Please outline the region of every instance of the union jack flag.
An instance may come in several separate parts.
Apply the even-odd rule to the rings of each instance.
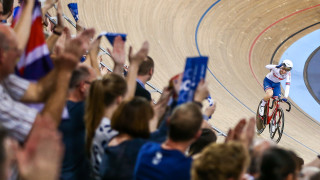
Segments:
[[[43,31],[42,23],[41,4],[36,0],[32,16],[32,23],[31,30],[28,42],[26,47],[16,67],[16,72],[19,76],[29,80],[37,81],[44,76],[49,72],[50,72],[53,67],[53,63],[51,59],[50,60],[49,50],[46,43]],[[21,10],[24,8],[22,7],[18,13],[17,17],[14,20],[12,26],[14,27],[21,15]]]

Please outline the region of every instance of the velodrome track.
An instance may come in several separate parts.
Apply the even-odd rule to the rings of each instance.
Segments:
[[[127,45],[133,45],[137,50],[145,39],[150,43],[150,55],[155,61],[155,73],[151,83],[160,89],[167,85],[169,78],[178,73],[183,71],[186,56],[209,55],[209,66],[206,79],[209,83],[211,96],[217,101],[217,109],[211,121],[212,124],[224,132],[227,132],[228,128],[235,125],[241,117],[247,118],[255,116],[257,106],[264,93],[261,86],[262,80],[268,72],[264,67],[269,64],[272,56],[276,49],[287,37],[308,26],[320,21],[320,0],[265,0],[261,1],[251,0],[220,0],[216,1],[202,0],[163,0],[159,1],[135,0],[63,0],[64,12],[68,17],[72,17],[67,7],[67,3],[78,2],[80,19],[84,22],[86,27],[94,27],[98,31],[119,32],[128,33]],[[294,150],[308,162],[320,153],[320,125],[315,120],[308,116],[294,104],[291,113],[285,113],[285,134],[278,145]],[[293,42],[320,27],[319,25],[314,25],[291,38],[282,45],[275,55],[273,64],[277,64],[282,54]],[[111,61],[106,55],[103,61],[111,67]],[[101,47],[111,47],[105,39]],[[269,139],[268,129],[261,136]],[[156,100],[159,94],[153,93]]]

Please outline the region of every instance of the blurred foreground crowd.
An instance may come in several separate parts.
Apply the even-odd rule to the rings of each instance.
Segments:
[[[127,52],[123,37],[117,36],[113,42],[113,49],[107,49],[114,64],[112,71],[100,66],[99,47],[102,36],[97,36],[94,29],[86,29],[76,14],[77,35],[72,38],[70,31],[64,24],[61,0],[48,0],[42,4],[41,12],[36,9],[39,4],[36,0],[19,1],[7,0],[0,0],[0,17],[3,22],[0,26],[0,173],[0,179],[44,180],[133,179],[180,179],[207,180],[211,179],[224,180],[252,179],[263,180],[320,179],[320,157],[315,157],[314,161],[306,163],[292,151],[279,147],[271,141],[255,138],[255,119],[241,119],[235,127],[231,127],[224,142],[217,142],[217,134],[207,120],[213,115],[217,104],[203,108],[203,102],[209,95],[208,84],[202,79],[195,92],[193,101],[177,105],[177,100],[182,79],[182,74],[175,75],[168,83],[157,102],[153,101],[150,92],[145,88],[146,84],[153,76],[155,64],[149,53],[149,45],[147,41],[143,43],[140,49],[130,47]],[[52,8],[56,3],[56,23],[53,22],[48,12]],[[36,74],[44,69],[49,70],[37,79]],[[37,11],[40,17],[40,27],[37,23]],[[33,103],[43,103],[39,107],[35,108]],[[33,40],[33,50],[31,40],[40,36],[40,40]],[[45,40],[42,44],[41,37]],[[129,66],[124,65],[129,61]]]

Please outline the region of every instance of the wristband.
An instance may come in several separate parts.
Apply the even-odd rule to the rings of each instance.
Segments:
[[[207,115],[203,114],[202,116],[205,121],[208,121],[209,119],[209,117]]]
[[[60,32],[56,31],[56,27],[55,26],[52,32],[56,35],[61,36],[62,32]]]

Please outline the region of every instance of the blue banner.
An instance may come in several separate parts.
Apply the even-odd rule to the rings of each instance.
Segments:
[[[202,56],[198,57],[191,57],[187,58],[185,68],[183,75],[182,83],[181,83],[179,95],[178,100],[178,105],[181,104],[188,102],[193,101],[195,91],[196,91],[197,86],[201,79],[205,79],[206,71],[207,67],[208,57]]]

